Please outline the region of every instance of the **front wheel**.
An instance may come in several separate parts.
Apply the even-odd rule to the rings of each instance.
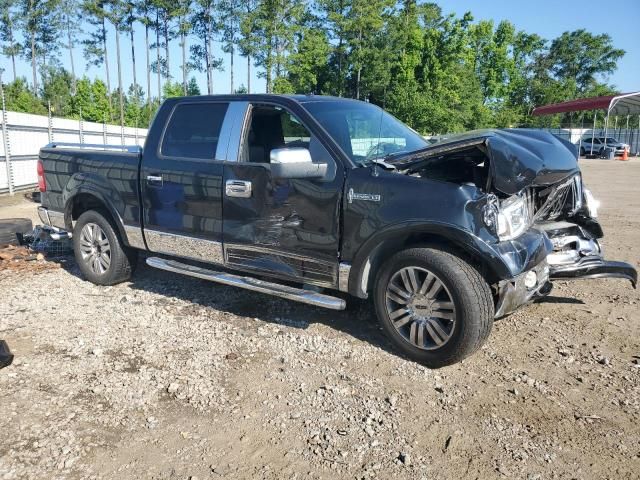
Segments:
[[[102,212],[91,210],[80,215],[74,227],[73,236],[75,258],[82,273],[92,283],[100,285],[113,285],[128,280],[137,261],[137,256],[135,251],[124,246],[121,241],[112,224]]]
[[[374,301],[379,322],[395,346],[409,357],[431,368],[438,368],[458,362],[473,353],[485,342],[492,328],[494,313],[494,304],[489,285],[475,268],[454,254],[435,248],[414,248],[397,253],[383,266],[376,279]]]

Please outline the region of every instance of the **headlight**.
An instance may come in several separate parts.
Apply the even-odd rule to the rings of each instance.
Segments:
[[[598,210],[600,203],[593,195],[588,189],[584,188],[583,191],[586,206],[590,217],[595,219],[598,215]]]
[[[529,212],[527,205],[523,197],[517,196],[513,196],[501,202],[498,210],[497,221],[497,228],[496,232],[501,241],[510,240],[519,236],[526,231],[530,224]]]

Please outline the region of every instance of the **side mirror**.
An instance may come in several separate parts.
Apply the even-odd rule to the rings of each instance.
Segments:
[[[289,178],[293,179],[304,178],[322,178],[326,176],[328,167],[327,163],[313,163],[309,150],[305,148],[294,147],[296,148],[288,148],[274,149],[270,151],[270,166],[273,177],[278,178]]]

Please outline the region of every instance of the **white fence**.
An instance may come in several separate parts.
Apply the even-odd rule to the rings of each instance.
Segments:
[[[39,149],[49,143],[54,142],[62,142],[92,144],[127,145],[143,145],[147,133],[146,129],[103,124],[70,119],[54,118],[38,115],[7,111],[4,115],[0,115],[0,125],[5,128],[5,139],[0,137],[0,193],[8,192],[11,180],[11,190],[17,190],[29,188],[37,185],[36,163]]]
[[[564,129],[542,129],[570,141],[578,146],[581,139],[605,136],[605,128],[596,128],[595,130],[587,128],[568,128]],[[640,152],[640,130],[632,128],[610,128],[606,130],[606,138],[613,138],[621,142],[628,144],[630,148],[630,153],[635,153]]]

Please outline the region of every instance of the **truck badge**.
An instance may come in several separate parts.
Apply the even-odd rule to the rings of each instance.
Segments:
[[[352,188],[350,188],[347,195],[348,203],[353,203],[353,200],[357,200],[377,202],[381,201],[381,195],[377,194],[359,193],[355,193]]]

